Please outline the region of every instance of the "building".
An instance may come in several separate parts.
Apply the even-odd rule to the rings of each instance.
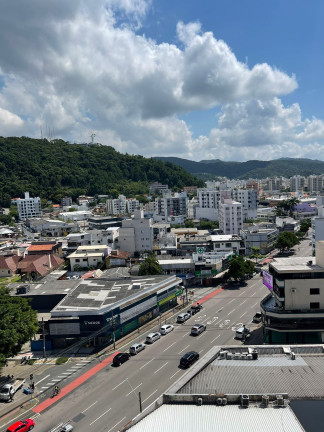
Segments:
[[[151,195],[156,194],[156,193],[161,194],[166,191],[168,191],[168,185],[164,185],[158,182],[155,182],[149,185],[149,191]]]
[[[82,210],[78,211],[66,212],[61,212],[59,215],[59,216],[62,220],[66,222],[69,221],[83,221],[88,220],[91,216],[92,215],[90,211]]]
[[[15,255],[0,255],[0,277],[10,277],[16,274],[19,260],[21,259],[19,256]]]
[[[171,276],[160,276],[128,277],[120,272],[115,273],[114,278],[109,278],[106,271],[100,278],[95,279],[81,280],[51,311],[51,317],[48,322],[49,334],[46,338],[51,340],[54,348],[60,348],[87,337],[90,344],[97,345],[112,343],[113,339],[117,339],[135,330],[165,311],[171,309],[177,305],[177,297],[182,294],[181,279]],[[117,273],[123,275],[118,278]]]
[[[235,253],[240,255],[244,255],[245,251],[244,241],[241,236],[237,235],[226,235],[223,234],[219,235],[210,235],[211,249],[214,253]]]
[[[324,241],[324,206],[318,208],[318,216],[314,217],[311,219],[312,227],[312,250],[315,251],[315,244],[320,241]]]
[[[25,192],[25,198],[16,200],[17,206],[18,215],[20,220],[24,220],[32,218],[36,218],[41,216],[41,201],[39,197],[31,198],[29,194],[29,192]]]
[[[170,193],[166,193],[162,198],[156,198],[155,201],[154,222],[169,222],[171,216],[182,216],[185,221],[187,214],[187,200],[188,202],[187,194],[184,192],[181,193],[178,193],[173,196],[172,197]]]
[[[32,232],[41,234],[41,236],[48,237],[58,237],[65,236],[70,233],[76,232],[80,231],[78,225],[74,222],[66,222],[56,219],[30,219],[26,221],[26,224]]]
[[[286,231],[291,232],[296,234],[300,229],[300,221],[294,219],[290,217],[280,218],[282,217],[276,217],[275,222],[276,220],[276,225],[279,230],[279,232]]]
[[[74,252],[67,257],[70,261],[70,267],[73,272],[76,266],[86,269],[90,267],[94,267],[95,268],[103,262],[109,251],[107,245],[93,245],[91,246],[81,246]]]
[[[318,242],[316,246],[316,257],[298,257],[276,258],[269,265],[269,272],[264,272],[263,281],[270,291],[267,297],[261,301],[261,308],[265,342],[270,343],[324,343],[324,242]]]
[[[219,205],[219,227],[223,232],[225,234],[239,234],[242,228],[243,224],[243,215],[242,204],[231,199],[222,199],[222,201]],[[255,192],[254,190],[249,192]]]
[[[306,178],[302,176],[298,175],[297,175],[290,178],[290,190],[291,192],[304,191],[304,190],[306,183]]]
[[[264,255],[274,249],[274,245],[277,240],[279,233],[277,227],[267,227],[267,225],[255,225],[244,229],[242,229],[240,233],[244,241],[245,245],[245,254],[248,256],[253,253],[253,247],[259,248],[259,253]]]
[[[324,175],[312,175],[307,177],[307,180],[308,192],[312,193],[315,192],[319,192],[323,191],[324,187]]]
[[[64,207],[68,207],[72,206],[72,198],[70,197],[64,196],[66,197],[62,197],[61,202],[61,206]]]
[[[91,216],[93,217],[89,217],[88,222],[89,229],[94,229],[105,230],[112,227],[121,227],[123,218],[118,217],[98,216]]]
[[[257,208],[259,203],[258,196],[258,191],[251,189],[248,190],[244,189],[233,189],[231,193],[232,199],[242,204],[243,220],[250,219],[257,219]]]
[[[45,253],[44,254],[40,254],[32,255],[34,254],[27,255],[20,260],[19,261],[17,267],[17,273],[21,275],[21,278],[29,281],[34,280],[38,280],[48,274],[54,270],[58,269],[65,261],[55,254]]]
[[[106,202],[106,208],[107,214],[112,215],[118,216],[119,215],[125,215],[127,211],[126,204],[126,197],[123,195],[119,195],[117,199],[108,199]]]
[[[81,246],[96,245],[108,245],[112,247],[116,238],[119,237],[114,235],[117,231],[118,234],[118,228],[110,228],[105,231],[99,230],[91,230],[87,232],[76,233],[74,234],[70,234],[66,237],[67,243],[66,250],[69,254],[75,251]]]
[[[143,210],[136,210],[133,219],[127,219],[122,221],[122,226],[119,230],[119,237],[118,242],[120,249],[128,252],[133,255],[137,252],[148,250],[153,250],[153,226],[152,219],[144,218],[144,214]]]
[[[220,191],[213,188],[199,188],[197,191],[198,201],[198,205],[195,209],[195,217],[198,219],[207,219],[213,221],[218,221],[219,217],[218,212],[218,206],[220,199]]]
[[[128,214],[134,214],[136,209],[139,209],[140,204],[138,200],[134,198],[128,198],[126,201],[126,210]]]

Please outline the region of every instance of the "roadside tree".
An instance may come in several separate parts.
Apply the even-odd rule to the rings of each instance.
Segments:
[[[138,276],[152,275],[162,275],[163,271],[155,256],[151,255],[150,255],[140,264]]]
[[[285,250],[288,249],[292,248],[294,246],[299,244],[300,242],[296,235],[294,233],[290,232],[283,232],[279,234],[277,241],[275,244],[275,248],[279,249],[281,253]]]

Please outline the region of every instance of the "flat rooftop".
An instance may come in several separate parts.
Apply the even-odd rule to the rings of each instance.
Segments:
[[[305,257],[292,256],[290,257],[285,257],[275,258],[272,260],[270,265],[278,272],[292,272],[301,271],[305,272],[320,271],[324,271],[324,267],[320,266],[316,264],[316,258],[311,256]],[[308,264],[311,260],[312,264]]]
[[[141,296],[147,296],[147,290],[151,288],[152,293],[158,291],[166,286],[177,286],[182,280],[170,275],[168,276],[127,277],[114,279],[101,277],[96,279],[86,279],[78,280],[78,285],[72,290],[69,293],[52,311],[52,316],[70,315],[74,311],[78,312],[95,313],[101,314],[112,308],[111,306],[115,307],[120,303],[124,308],[128,301],[130,305],[135,297],[138,301]]]

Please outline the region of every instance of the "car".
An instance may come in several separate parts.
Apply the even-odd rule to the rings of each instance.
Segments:
[[[190,309],[186,312],[192,315],[196,314],[197,313],[202,309],[202,304],[201,306],[198,302],[196,305],[192,305]]]
[[[246,336],[249,334],[250,330],[248,327],[244,326],[242,326],[237,329],[235,333],[235,337],[236,339],[240,339],[245,340]]]
[[[261,312],[257,312],[253,317],[253,322],[256,323],[260,323],[262,321],[262,317]]]
[[[7,428],[7,432],[25,432],[29,431],[33,429],[35,425],[35,422],[31,419],[25,419],[27,420],[18,421],[13,424]]]
[[[141,351],[145,349],[145,344],[143,343],[137,343],[135,344],[134,344],[130,347],[129,351],[131,355],[135,355]]]
[[[146,336],[145,342],[148,343],[152,344],[153,343],[157,340],[160,339],[161,335],[159,332],[153,332],[155,333],[151,333]]]
[[[192,316],[188,313],[181,313],[177,318],[177,323],[183,323],[191,317]]]
[[[191,334],[194,335],[198,335],[202,333],[202,332],[206,330],[206,325],[204,324],[198,324],[194,325],[191,329]]]
[[[187,352],[180,360],[180,366],[183,368],[187,368],[189,367],[195,362],[199,359],[199,353],[198,353],[194,351],[189,351],[191,352]]]
[[[170,324],[166,324],[161,326],[160,331],[161,335],[165,335],[169,333],[174,330],[174,326]]]
[[[123,352],[125,353],[118,353],[113,359],[113,365],[117,366],[121,366],[120,365],[130,359],[130,355],[131,354]]]

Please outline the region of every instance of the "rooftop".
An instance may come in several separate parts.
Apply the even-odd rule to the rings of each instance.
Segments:
[[[301,271],[306,272],[319,271],[323,271],[324,269],[323,267],[316,264],[315,258],[311,256],[305,257],[292,256],[290,257],[274,258],[271,262],[271,267],[273,267],[276,271],[281,272],[292,272]],[[308,263],[312,262],[312,264]]]

